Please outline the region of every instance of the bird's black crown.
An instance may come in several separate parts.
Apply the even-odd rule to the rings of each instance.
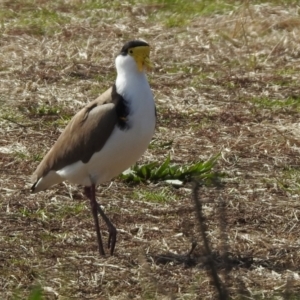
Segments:
[[[142,46],[149,46],[149,44],[143,41],[137,40],[132,40],[134,41],[130,41],[125,44],[122,48],[120,54],[122,55],[126,55],[128,54],[128,50],[131,48]]]

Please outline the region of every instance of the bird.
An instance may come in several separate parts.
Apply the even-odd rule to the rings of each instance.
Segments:
[[[152,68],[150,57],[150,46],[147,42],[140,40],[133,40],[124,44],[115,60],[115,64],[117,75],[114,83],[102,94],[83,108],[73,117],[52,147],[44,157],[32,175],[31,194],[46,190],[54,185],[65,181],[83,186],[85,195],[89,200],[94,221],[100,255],[105,255],[102,239],[99,226],[98,212],[108,227],[108,248],[113,256],[116,243],[117,230],[96,200],[96,186],[100,184],[111,180],[134,164],[145,152],[154,134],[156,121],[156,109],[153,94],[148,81],[146,72]]]

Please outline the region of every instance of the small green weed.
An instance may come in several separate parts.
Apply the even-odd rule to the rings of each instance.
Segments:
[[[39,286],[35,286],[37,287],[34,287],[29,296],[28,300],[42,300],[43,298],[42,292],[42,288]]]
[[[32,156],[32,161],[36,162],[40,162],[43,158],[45,156],[41,153],[33,153]]]
[[[32,288],[28,297],[28,299],[26,296],[26,299],[31,300],[42,300],[44,299],[43,295],[43,291],[40,285],[37,285]],[[14,300],[22,300],[24,299],[23,295],[21,298],[20,293],[22,291],[16,291],[18,292],[14,292],[13,299]]]
[[[19,160],[23,160],[27,158],[28,157],[27,154],[21,151],[15,151],[14,154],[15,157],[21,159]]]
[[[125,180],[128,182],[140,182],[151,181],[155,182],[160,181],[166,181],[170,183],[180,184],[193,180],[194,178],[206,180],[212,180],[221,174],[217,174],[211,171],[216,162],[220,155],[218,154],[205,162],[201,161],[196,162],[193,164],[181,165],[171,164],[170,154],[166,159],[160,166],[158,162],[153,162],[148,164],[140,165],[135,164],[132,168],[127,170],[120,175],[121,179]]]

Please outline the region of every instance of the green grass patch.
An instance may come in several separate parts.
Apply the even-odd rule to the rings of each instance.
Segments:
[[[295,111],[300,112],[300,96],[298,97],[291,97],[284,99],[271,99],[267,97],[255,97],[251,99],[251,102],[255,104],[256,106],[260,108],[276,110],[280,109],[289,108],[293,109]]]
[[[58,210],[55,211],[55,218],[61,219],[61,220],[65,219],[69,217],[75,216],[81,214],[86,208],[86,206],[84,202],[75,202],[70,205],[68,205],[60,206]]]
[[[42,300],[43,298],[42,292],[42,288],[39,286],[37,286],[33,288],[29,296],[28,300]]]
[[[6,107],[2,106],[1,109],[0,115],[0,119],[4,120],[9,123],[18,124],[22,126],[23,125],[28,124],[28,118],[23,114],[25,113],[15,110],[13,107],[7,106]]]
[[[24,299],[31,300],[42,300],[44,299],[43,295],[43,291],[40,285],[36,285],[38,286],[33,286],[30,291],[28,297],[27,297]],[[13,293],[13,300],[24,300],[23,292],[24,293],[20,288],[20,290]],[[19,295],[22,293],[22,296]]]
[[[24,150],[25,151],[20,150],[16,150],[12,152],[14,153],[13,154],[14,158],[21,161],[25,160],[35,162],[40,162],[43,158],[45,154],[41,153],[28,153],[28,152]]]
[[[15,157],[21,159],[19,160],[23,160],[27,158],[28,157],[27,154],[21,151],[15,151],[14,154]]]
[[[299,194],[300,192],[300,170],[299,168],[287,167],[283,172],[280,178],[277,178],[277,182],[280,187],[284,190],[292,194]]]
[[[197,0],[193,1],[177,0],[144,0],[143,2],[147,4],[154,5],[158,6],[160,12],[168,12],[188,17],[196,15],[203,15],[220,14],[233,9],[242,2],[240,1],[229,1],[217,0],[213,1],[207,0]],[[141,1],[135,1],[135,3],[139,3]]]
[[[282,68],[284,69],[280,69],[275,72],[276,75],[281,75],[285,76],[294,75],[300,72],[298,71],[300,70],[298,70],[294,68]]]
[[[33,105],[27,106],[27,114],[31,117],[51,116],[59,116],[64,118],[65,119],[69,119],[74,115],[70,112],[65,110],[65,107],[61,105],[52,105],[43,104],[39,105]]]
[[[206,16],[216,14],[223,14],[236,8],[241,2],[239,1],[228,1],[214,0],[216,1],[202,0],[189,1],[181,0],[145,0],[141,1],[130,1],[133,7],[135,5],[143,6],[147,11],[151,21],[161,23],[168,28],[177,27],[183,27],[188,25],[195,19],[200,16]]]
[[[26,118],[30,120],[37,118],[39,118],[37,119],[44,118],[43,125],[49,125],[53,126],[53,125],[65,127],[66,126],[74,115],[74,111],[73,113],[68,107],[61,105],[57,105],[39,104],[41,105],[33,104],[29,104],[26,106],[19,106],[18,108],[20,112],[24,115],[24,118]]]
[[[37,124],[36,119],[43,120],[42,126],[52,125],[50,126],[65,127],[69,122],[74,114],[68,107],[61,105],[53,105],[41,104],[39,105],[31,103],[24,104],[16,107],[8,106],[2,106],[2,110],[0,113],[0,120],[8,124],[14,124],[20,127],[30,127],[34,128]],[[16,151],[16,156],[22,156],[22,153],[17,153]],[[39,123],[37,128],[40,128],[41,123]],[[35,157],[33,160],[36,161]]]
[[[109,18],[114,22],[119,19],[128,12],[127,6],[138,7],[142,7],[146,10],[149,20],[155,22],[159,22],[169,28],[176,27],[183,27],[189,24],[197,17],[215,14],[222,14],[235,9],[242,1],[228,1],[214,0],[216,1],[202,0],[189,1],[181,0],[145,0],[141,1],[135,0],[130,0],[125,3],[118,1],[93,0],[81,1],[74,1],[70,3],[66,3],[60,0],[50,1],[16,0],[14,1],[6,1],[0,12],[0,20],[2,25],[2,29],[11,30],[18,34],[25,33],[35,35],[52,35],[56,32],[61,31],[62,25],[69,24],[74,16],[82,20],[88,18],[91,23],[99,22],[99,19]]]
[[[267,3],[271,5],[288,5],[295,4],[296,6],[297,2],[298,1],[292,0],[271,0],[273,1],[267,0],[255,0],[252,2],[251,0],[251,3],[256,4],[260,4]]]
[[[32,218],[30,219],[34,218],[35,220],[35,218],[39,219],[44,220],[47,218],[48,218],[44,209],[39,209],[35,211],[32,211],[25,207],[24,207],[20,209],[20,213],[21,213],[23,217]]]
[[[50,35],[56,32],[61,30],[62,25],[70,22],[71,18],[65,14],[61,13],[58,8],[62,1],[48,1],[44,3],[36,3],[36,1],[30,0],[25,1],[19,0],[13,1],[6,1],[2,8],[1,7],[0,17],[2,29],[11,30],[17,33],[23,33],[35,35]]]
[[[175,194],[171,192],[169,188],[164,187],[164,188],[161,189],[157,191],[158,190],[152,191],[142,190],[134,191],[133,196],[133,198],[140,200],[143,200],[148,202],[157,203],[161,203],[161,204],[176,200]]]
[[[86,0],[88,1],[83,1],[76,7],[79,8],[81,10],[101,10],[106,9],[104,10],[111,9],[118,9],[122,7],[122,2],[120,1],[116,1],[98,0]]]
[[[85,204],[80,202],[75,202],[69,205],[67,204],[57,207],[57,209],[51,210],[39,209],[34,211],[30,210],[26,207],[24,207],[19,210],[23,217],[26,217],[31,219],[35,219],[44,220],[49,218],[50,219],[56,219],[61,220],[81,214],[86,208]]]

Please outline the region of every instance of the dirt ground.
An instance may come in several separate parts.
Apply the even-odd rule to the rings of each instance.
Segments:
[[[52,17],[53,23],[47,25],[20,18],[34,8],[26,2],[9,1],[1,3],[0,60],[0,291],[0,299],[27,299],[33,286],[42,286],[44,299],[217,299],[217,292],[211,277],[196,216],[190,183],[178,188],[163,183],[131,184],[118,179],[98,187],[97,198],[118,230],[118,240],[114,256],[99,257],[89,202],[84,197],[82,188],[65,183],[34,195],[29,194],[30,176],[70,119],[78,110],[110,86],[115,78],[114,59],[124,42],[137,38],[144,39],[151,44],[154,69],[148,77],[155,96],[158,116],[156,132],[150,147],[139,163],[165,160],[169,152],[174,163],[184,164],[207,159],[222,152],[214,169],[225,174],[221,186],[207,186],[200,189],[199,198],[204,202],[203,209],[216,268],[232,299],[300,299],[300,227],[299,223],[300,211],[299,195],[300,185],[300,74],[300,9],[298,4],[252,4],[248,1],[224,12],[190,16],[187,23],[174,26],[170,23],[171,16],[162,5],[125,3],[113,7],[77,9],[80,1],[33,2],[46,11],[56,10],[64,24]],[[104,240],[108,237],[105,224],[100,223]],[[193,241],[198,242],[194,252],[188,257]]]

